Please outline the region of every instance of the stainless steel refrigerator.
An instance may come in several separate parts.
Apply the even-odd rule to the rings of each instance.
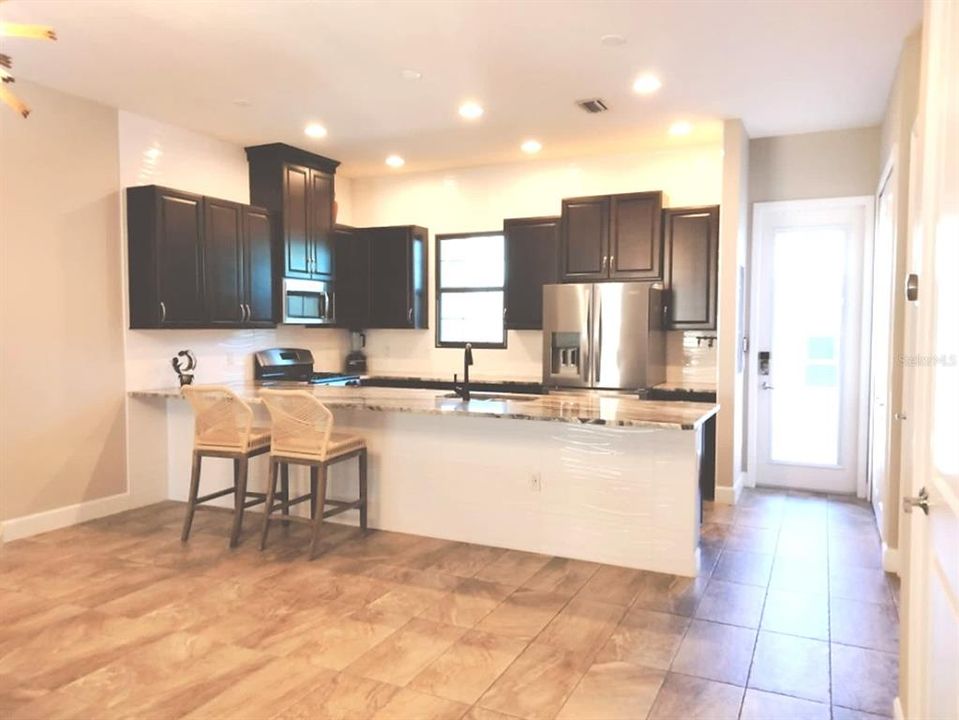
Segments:
[[[626,390],[632,391],[653,386],[665,381],[664,291],[661,282],[610,282],[590,284],[557,284],[543,286],[543,382],[546,386]]]

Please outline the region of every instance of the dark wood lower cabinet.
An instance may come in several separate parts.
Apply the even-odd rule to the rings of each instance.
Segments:
[[[504,221],[504,233],[506,245],[506,278],[505,323],[507,329],[522,330],[542,329],[543,285],[559,282],[559,249],[560,217],[541,217],[534,218],[508,219]]]
[[[132,328],[183,328],[273,326],[275,317],[272,278],[272,220],[266,210],[229,201],[195,195],[156,186],[144,186],[127,189],[127,225],[128,233],[130,324]]]
[[[704,206],[684,208],[670,208],[663,211],[664,256],[664,281],[671,294],[668,304],[668,328],[678,330],[715,330],[717,326],[719,206]]]

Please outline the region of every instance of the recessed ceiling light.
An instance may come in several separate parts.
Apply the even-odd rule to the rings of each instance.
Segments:
[[[692,124],[687,121],[677,121],[672,124],[669,129],[669,134],[673,136],[684,136],[690,134],[693,128]]]
[[[645,73],[636,78],[633,84],[633,89],[636,93],[645,95],[653,93],[660,89],[662,84],[658,77],[650,73]]]
[[[534,139],[530,139],[523,142],[521,146],[522,151],[528,154],[534,154],[539,152],[542,148],[542,144],[538,141]]]
[[[306,135],[312,138],[322,138],[327,135],[327,131],[325,127],[317,123],[311,123],[306,126],[304,131]]]
[[[466,101],[458,109],[459,114],[464,118],[470,120],[474,120],[480,118],[484,113],[484,109],[477,103],[473,101]]]
[[[403,69],[401,72],[401,77],[405,80],[413,81],[418,80],[422,78],[422,73],[418,71],[411,69]]]
[[[387,165],[393,168],[397,168],[401,167],[405,164],[405,160],[401,156],[393,154],[388,156],[385,161]]]
[[[600,41],[605,46],[612,47],[624,45],[627,39],[623,36],[618,34],[608,34],[601,36]]]

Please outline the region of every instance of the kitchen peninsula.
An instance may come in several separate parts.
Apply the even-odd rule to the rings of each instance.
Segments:
[[[719,410],[717,405],[698,403],[645,401],[627,395],[590,392],[558,392],[547,395],[507,394],[465,402],[440,390],[318,386],[290,383],[289,388],[307,389],[334,411],[337,429],[363,435],[370,449],[369,524],[375,528],[522,550],[686,576],[696,576],[699,565],[699,468],[703,424]],[[185,500],[189,479],[192,415],[178,388],[130,392],[140,407],[137,416],[166,431],[168,447],[155,454],[165,463],[168,498]],[[331,472],[331,498],[354,493],[355,471],[351,466]],[[259,383],[231,384],[231,388],[265,415],[258,398]],[[255,488],[266,482],[266,462],[259,458],[251,464],[250,484]],[[225,462],[221,482],[230,484]],[[308,482],[293,472],[293,484]]]

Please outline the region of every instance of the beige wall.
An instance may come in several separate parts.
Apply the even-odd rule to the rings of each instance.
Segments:
[[[751,203],[769,201],[812,199],[835,197],[871,195],[875,192],[879,173],[880,127],[861,128],[752,139],[749,143],[749,199]]]
[[[906,274],[909,223],[908,206],[910,167],[910,136],[918,109],[920,52],[921,48],[921,29],[918,29],[905,40],[880,132],[879,167],[881,172],[891,168],[890,181],[895,200],[896,228],[896,254],[893,289],[901,288]],[[899,508],[901,468],[900,464],[902,425],[893,418],[890,423],[888,455],[888,483],[884,495],[885,514],[880,532],[887,548],[899,548],[900,517]],[[894,298],[891,344],[894,356],[903,348],[905,316],[903,294],[896,291]],[[886,409],[892,414],[903,411],[903,367],[898,363],[893,361],[890,392],[891,397]]]
[[[722,178],[722,213],[720,223],[719,262],[718,368],[717,399],[721,407],[717,417],[716,444],[716,501],[735,504],[743,485],[744,373],[740,367],[741,339],[745,331],[740,322],[739,302],[745,303],[750,188],[749,183],[749,168],[752,146],[741,120],[734,119],[725,121]]]
[[[16,91],[34,110],[27,121],[5,108],[0,108],[0,519],[10,519],[125,492],[124,363],[121,306],[120,243],[118,217],[117,110],[20,81]]]

